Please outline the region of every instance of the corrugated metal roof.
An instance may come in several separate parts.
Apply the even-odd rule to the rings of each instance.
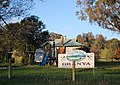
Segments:
[[[50,43],[53,47],[53,42],[55,42],[55,46],[57,47],[64,46],[68,47],[77,46],[81,46],[85,45],[75,41],[77,40],[75,39],[65,39],[63,45],[61,43],[61,39],[55,39],[55,41],[50,41],[45,43]],[[44,45],[45,45],[45,44],[44,43]]]
[[[64,46],[68,47],[75,46],[82,46],[84,45],[78,42],[76,42],[76,39],[66,39],[65,38],[64,43],[65,44],[61,45],[61,39],[56,39],[55,42],[55,46]]]
[[[72,40],[64,45],[65,46],[81,46],[84,45],[78,42],[76,42],[76,39],[70,39]]]

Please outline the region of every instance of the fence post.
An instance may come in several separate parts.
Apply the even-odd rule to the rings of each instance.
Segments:
[[[11,60],[12,52],[8,52],[8,56],[7,54],[8,60],[8,79],[11,79],[12,72],[11,69]]]

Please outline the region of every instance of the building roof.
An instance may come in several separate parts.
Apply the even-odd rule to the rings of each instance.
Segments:
[[[55,46],[58,47],[63,46],[67,47],[80,46],[84,46],[84,45],[78,42],[76,42],[76,39],[64,39],[63,45],[61,42],[61,39],[55,39],[55,41],[50,41],[46,43],[50,43],[53,47],[53,42],[55,42]]]

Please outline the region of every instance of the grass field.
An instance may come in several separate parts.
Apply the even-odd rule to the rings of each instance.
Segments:
[[[120,85],[120,62],[99,62],[98,64],[97,62],[97,66],[94,70],[92,69],[76,69],[76,80],[74,83],[72,80],[72,70],[70,69],[60,69],[54,66],[49,66],[41,67],[37,65],[31,66],[24,66],[12,65],[12,78],[10,79],[9,80],[7,75],[8,71],[6,68],[6,65],[0,65],[0,85]]]

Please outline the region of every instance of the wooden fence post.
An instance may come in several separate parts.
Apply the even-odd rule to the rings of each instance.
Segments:
[[[75,81],[76,74],[75,69],[75,61],[73,61],[72,66],[72,80]]]

